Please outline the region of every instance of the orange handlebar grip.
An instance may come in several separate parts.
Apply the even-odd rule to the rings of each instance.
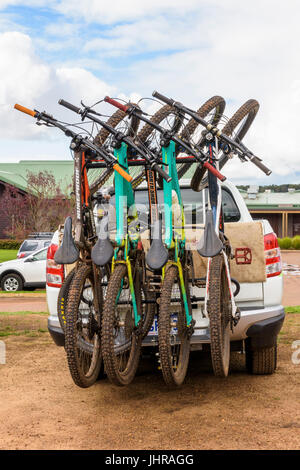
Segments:
[[[36,111],[31,110],[18,104],[15,104],[14,107],[16,109],[33,117],[37,116],[36,115]]]
[[[129,182],[133,181],[132,180],[132,176],[131,176],[121,168],[118,164],[114,164],[113,166],[114,170],[118,172],[123,178]]]

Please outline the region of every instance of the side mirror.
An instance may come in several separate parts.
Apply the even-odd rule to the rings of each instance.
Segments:
[[[34,261],[34,258],[30,257],[28,257],[23,261],[26,262],[30,262]]]

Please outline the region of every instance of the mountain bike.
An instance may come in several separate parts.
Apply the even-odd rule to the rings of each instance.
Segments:
[[[226,377],[229,371],[230,349],[230,329],[236,325],[240,317],[240,312],[235,303],[231,283],[229,261],[232,256],[230,244],[224,233],[224,220],[222,212],[220,183],[213,172],[208,172],[208,183],[209,205],[207,212],[204,233],[198,249],[200,255],[208,258],[206,282],[206,292],[204,306],[204,315],[208,317],[210,321],[211,356],[215,376]],[[248,149],[241,143],[232,139],[211,124],[207,122],[198,115],[194,111],[175,101],[162,95],[155,91],[152,95],[167,104],[189,115],[206,129],[203,139],[203,147],[207,147],[209,163],[218,170],[218,146],[219,142],[226,144],[228,152],[236,152],[241,159],[248,159],[268,175],[272,172]],[[205,169],[204,165],[200,165],[201,175],[203,175]],[[198,146],[197,150],[203,154],[203,150]]]
[[[148,301],[151,305],[146,288],[144,256],[139,234],[140,228],[139,226],[132,187],[115,173],[116,224],[117,228],[114,247],[106,232],[104,237],[100,231],[99,238],[92,251],[92,259],[97,265],[107,263],[112,259],[112,272],[108,283],[103,312],[101,339],[105,370],[111,382],[117,385],[127,385],[133,380],[138,364],[142,339],[148,331],[151,326],[153,318],[153,309],[149,308]],[[142,157],[152,171],[157,171],[169,181],[169,176],[160,168],[152,154],[148,153],[137,147],[129,137],[111,127],[106,123],[98,118],[96,112],[90,113],[90,108],[81,109],[61,99],[59,103],[71,110],[98,123],[110,132],[114,137],[112,142],[115,157],[124,171],[128,173],[128,147]],[[124,230],[127,221],[128,231]]]
[[[128,181],[132,178],[119,166],[117,160],[108,152],[92,143],[89,139],[84,138],[45,112],[34,111],[15,104],[15,108],[37,119],[37,123],[59,128],[68,136],[72,138],[71,148],[74,152],[74,176],[76,216],[75,235],[75,241],[72,234],[72,220],[70,216],[65,220],[63,240],[55,255],[55,261],[59,264],[71,264],[76,263],[76,267],[66,278],[62,286],[59,296],[58,315],[65,334],[65,344],[70,372],[74,381],[78,386],[87,387],[93,384],[98,377],[102,362],[100,338],[101,314],[103,306],[103,280],[107,280],[108,272],[108,267],[105,263],[100,268],[91,261],[91,252],[97,238],[93,212],[94,204],[97,200],[95,193],[100,185],[104,183],[112,169]],[[106,162],[106,172],[90,186],[88,180],[88,171],[95,163],[99,157]]]
[[[190,150],[199,159],[198,153],[189,148],[187,144],[183,142],[176,136],[174,131],[166,130],[156,123],[142,116],[140,110],[135,110],[133,106],[127,107],[106,96],[104,100],[132,115],[139,113],[140,120],[144,121],[160,133],[161,137],[160,142],[161,146],[163,167],[172,179],[168,182],[164,180],[163,185],[165,209],[165,245],[163,244],[161,226],[158,216],[156,203],[157,199],[155,182],[148,178],[149,206],[153,225],[152,242],[146,258],[148,266],[154,271],[162,270],[159,316],[158,323],[159,351],[160,363],[165,383],[170,386],[181,385],[185,377],[189,361],[190,343],[190,338],[193,333],[194,322],[191,309],[189,275],[191,268],[192,258],[189,252],[185,250],[184,218],[182,202],[176,166],[175,142]],[[179,205],[181,216],[179,226],[174,225],[174,204]],[[209,162],[202,163],[221,178],[222,176]]]

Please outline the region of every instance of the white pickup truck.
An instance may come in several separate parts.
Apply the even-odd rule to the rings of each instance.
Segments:
[[[269,374],[275,372],[277,357],[277,337],[283,323],[285,314],[282,304],[283,282],[280,252],[276,236],[267,220],[261,220],[260,224],[262,241],[263,271],[264,279],[258,282],[250,278],[248,282],[240,282],[240,290],[235,299],[237,304],[241,311],[241,318],[231,334],[231,350],[241,351],[246,354],[246,364],[248,372],[258,374]],[[47,270],[47,301],[50,314],[48,320],[48,329],[55,343],[60,346],[64,346],[64,335],[59,323],[57,312],[57,303],[58,293],[65,274],[63,266],[57,266],[54,261],[54,254],[58,247],[58,232],[56,232],[48,249]],[[227,180],[222,185],[222,202],[225,221],[231,226],[236,223],[248,223],[254,222],[241,195],[236,187]],[[209,348],[210,339],[209,330],[209,320],[203,316],[203,303],[204,289],[194,287],[192,293],[198,301],[193,302],[193,317],[196,321],[194,334],[191,339],[191,350],[200,350]],[[197,212],[202,212],[204,218],[205,204],[205,191],[199,194],[191,190],[188,181],[183,181],[181,190],[184,204],[194,203]],[[157,346],[157,320],[155,320],[149,333],[143,343],[144,347]],[[136,193],[136,202],[147,204],[147,194],[145,189],[138,189]],[[241,228],[247,226],[240,224]]]

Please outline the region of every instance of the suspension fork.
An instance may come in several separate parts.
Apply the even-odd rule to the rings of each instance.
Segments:
[[[178,241],[179,240],[175,239],[175,261],[168,261],[166,265],[162,268],[162,282],[164,279],[166,270],[168,266],[173,265],[177,267],[178,271],[180,288],[182,293],[183,302],[184,306],[187,325],[190,328],[193,324],[193,319],[191,314],[190,313],[189,305],[187,297],[185,282],[182,264],[179,256],[178,249]]]
[[[119,247],[116,248],[112,262],[112,272],[114,271],[116,264],[125,264],[127,268],[128,277],[130,293],[131,293],[134,316],[135,327],[137,327],[141,320],[141,316],[138,311],[135,293],[131,262],[129,254],[130,248],[130,241],[127,233],[125,238],[124,251],[124,260],[117,259],[117,254],[119,250]],[[117,296],[116,303],[117,304],[121,295],[123,288],[123,280]]]

